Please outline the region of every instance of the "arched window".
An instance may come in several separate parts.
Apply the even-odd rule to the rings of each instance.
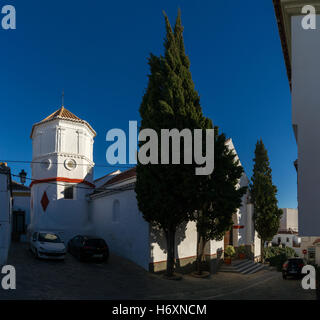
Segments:
[[[117,222],[119,221],[120,211],[120,204],[119,200],[114,200],[113,204],[112,219],[113,222]]]

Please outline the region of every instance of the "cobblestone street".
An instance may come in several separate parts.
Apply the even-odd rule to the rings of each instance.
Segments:
[[[159,275],[151,274],[127,260],[111,255],[109,263],[83,263],[76,260],[73,256],[67,255],[65,261],[48,261],[35,259],[25,244],[13,243],[11,249],[8,263],[16,267],[17,289],[9,291],[0,289],[0,299],[315,299],[315,293],[311,291],[304,291],[299,280],[283,280],[280,273],[274,271],[264,270],[255,274],[247,275],[228,273],[220,273],[213,275],[208,279],[198,279],[185,275],[181,281],[171,281],[164,279]]]

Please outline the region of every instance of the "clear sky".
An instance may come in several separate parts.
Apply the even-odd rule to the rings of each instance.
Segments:
[[[280,207],[297,207],[296,174],[293,164],[298,155],[291,124],[291,97],[273,8],[272,1],[256,1],[168,0],[164,1],[144,0],[135,1],[77,0],[42,0],[14,1],[0,1],[0,5],[13,4],[17,12],[17,29],[8,31],[0,29],[0,83],[1,105],[0,128],[1,139],[0,148],[0,159],[31,160],[32,154],[30,134],[33,123],[38,122],[61,106],[61,90],[65,89],[65,106],[79,117],[89,122],[97,132],[94,148],[94,160],[96,164],[107,165],[105,158],[107,143],[104,138],[108,129],[115,128],[127,129],[129,120],[140,120],[138,111],[147,82],[148,67],[147,60],[150,52],[158,55],[162,53],[165,30],[162,10],[166,11],[173,25],[179,7],[181,7],[186,51],[191,61],[191,69],[196,88],[200,94],[203,111],[227,136],[232,138],[247,175],[251,178],[255,144],[258,138],[262,138],[269,153],[274,182],[277,187]],[[30,166],[10,163],[14,175],[24,168],[31,177]],[[112,168],[96,168],[95,178],[105,174]]]

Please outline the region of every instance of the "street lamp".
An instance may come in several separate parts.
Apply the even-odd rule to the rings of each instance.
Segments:
[[[26,181],[26,179],[27,173],[22,169],[20,173],[19,174],[21,184],[22,184],[24,185]]]

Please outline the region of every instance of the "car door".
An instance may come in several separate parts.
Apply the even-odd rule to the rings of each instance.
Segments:
[[[75,255],[78,255],[80,252],[81,240],[81,236],[77,236],[76,238],[75,236],[74,243],[74,251]]]

